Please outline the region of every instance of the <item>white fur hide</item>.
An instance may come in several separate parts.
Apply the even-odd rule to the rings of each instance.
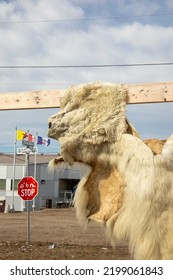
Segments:
[[[123,241],[127,241],[129,246],[129,251],[134,259],[173,259],[173,147],[173,135],[167,140],[160,154],[156,154],[140,139],[136,137],[137,133],[133,127],[129,124],[125,117],[125,105],[126,91],[121,87],[116,87],[111,84],[97,83],[72,88],[68,91],[67,95],[62,101],[62,111],[49,119],[49,136],[60,141],[61,147],[61,157],[50,162],[50,166],[56,168],[60,166],[63,160],[69,164],[78,164],[86,173],[81,180],[78,186],[75,197],[75,204],[77,216],[80,222],[85,226],[89,219],[94,219],[101,222],[105,225],[107,236],[113,246],[118,242]]]
[[[128,134],[123,134],[121,140],[117,142],[112,147],[112,155],[110,160],[112,165],[117,165],[117,167],[124,179],[125,188],[124,195],[124,200],[119,212],[112,216],[107,222],[107,233],[113,244],[123,239],[128,241],[130,251],[134,259],[173,259],[173,180],[173,135],[168,139],[164,146],[161,154],[154,156],[150,149],[140,139]]]

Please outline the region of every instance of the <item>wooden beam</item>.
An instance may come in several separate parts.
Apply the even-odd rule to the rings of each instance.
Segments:
[[[64,90],[43,90],[41,91],[22,92],[12,93],[0,93],[0,110],[16,110],[31,109],[56,108],[60,107],[60,98],[64,95],[66,91]]]
[[[127,85],[128,95],[128,103],[131,104],[150,103],[158,103],[169,102],[173,102],[173,82],[165,83],[155,83],[141,84]]]
[[[60,107],[60,98],[65,95],[66,91],[65,88],[61,90],[50,90],[34,91],[28,92],[6,93],[0,93],[0,110],[12,110],[33,109],[37,109],[56,108]],[[128,104],[154,103],[167,102],[173,102],[173,81],[168,83],[159,83],[137,84],[131,84],[125,85],[128,91]]]

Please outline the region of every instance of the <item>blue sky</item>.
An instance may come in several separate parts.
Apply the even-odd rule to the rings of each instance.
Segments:
[[[0,1],[0,66],[39,65],[82,65],[105,64],[152,63],[173,62],[173,0],[162,1],[152,0],[113,0],[18,0]],[[131,83],[166,82],[172,81],[173,66],[143,66],[135,67],[87,68],[68,68],[62,69],[58,68],[40,69],[8,69],[0,68],[0,93],[37,90],[66,88],[74,84],[93,82],[99,80],[108,82],[129,84]],[[159,104],[127,105],[127,116],[139,132],[142,138],[154,138],[165,139],[172,133],[173,105],[169,104]],[[15,127],[24,130],[29,130],[34,136],[37,130],[42,137],[47,137],[47,121],[49,116],[57,112],[57,109],[45,110],[0,111],[1,122],[0,127],[1,136],[0,141],[0,152],[13,152],[13,147]],[[39,147],[39,151],[47,153],[59,151],[59,146],[57,141],[52,140],[50,147]],[[18,146],[22,145],[19,141]]]

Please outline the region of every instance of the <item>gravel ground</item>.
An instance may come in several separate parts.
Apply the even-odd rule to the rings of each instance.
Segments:
[[[67,259],[84,260],[86,259],[91,260],[113,260],[130,259],[127,247],[123,245],[113,248],[108,244],[105,237],[104,230],[100,225],[94,222],[90,222],[88,228],[84,231],[77,222],[74,208],[60,208],[56,209],[47,209],[30,213],[30,243],[27,242],[27,212],[17,213],[7,213],[9,214],[0,213],[0,259],[3,260],[8,259],[23,260],[27,259],[40,260],[49,260],[54,259],[63,260]]]

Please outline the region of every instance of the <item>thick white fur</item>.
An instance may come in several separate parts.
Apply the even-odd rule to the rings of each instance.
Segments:
[[[86,217],[88,217],[90,213],[90,208],[89,210],[87,206],[89,201],[89,195],[87,191],[85,190],[84,186],[88,179],[92,171],[92,168],[88,165],[80,163],[78,163],[82,169],[85,170],[85,174],[80,181],[77,188],[74,199],[74,203],[77,210],[78,209],[76,212],[77,217],[79,221],[82,225],[86,226],[86,221],[87,221]]]
[[[78,210],[76,213],[79,221],[84,227],[87,223],[86,224],[88,215],[89,217],[90,211],[87,206],[89,202],[89,196],[88,192],[84,189],[84,186],[88,179],[92,171],[92,167],[87,164],[80,162],[74,162],[73,165],[77,170],[80,170],[81,174],[81,178],[82,178],[79,183],[75,194],[74,202]],[[51,160],[49,163],[48,168],[49,172],[54,172],[54,171],[58,172],[61,170],[63,170],[68,167],[69,169],[70,167],[68,162],[62,161],[62,157],[61,156],[58,158],[58,162],[56,162],[56,159]]]
[[[125,111],[127,91],[123,86],[118,86],[113,84],[96,82],[94,83],[71,87],[67,90],[67,94],[61,99],[61,106],[62,110],[49,118],[49,129],[48,133],[49,137],[57,139],[61,145],[64,145],[66,149],[74,145],[78,146],[79,143],[91,145],[98,145],[106,141],[115,141],[121,137],[122,133],[126,131]]]
[[[168,140],[165,145],[161,154],[154,156],[150,149],[138,138],[124,133],[121,140],[116,143],[112,149],[112,153],[111,159],[112,164],[116,164],[124,179],[125,185],[124,201],[122,206],[118,213],[111,217],[106,224],[108,236],[114,245],[118,241],[127,240],[129,244],[129,249],[134,259],[173,259],[173,180],[173,134]]]
[[[135,259],[173,259],[173,145],[173,135],[169,137],[165,144],[161,153],[156,156],[142,140],[132,135],[124,133],[127,131],[124,110],[125,95],[124,90],[120,90],[121,94],[118,94],[116,88],[111,85],[97,84],[71,89],[62,103],[62,111],[49,119],[50,125],[49,136],[60,141],[61,147],[61,158],[51,161],[50,166],[55,167],[61,165],[62,157],[70,166],[77,163],[85,169],[86,173],[80,182],[75,197],[75,205],[78,218],[82,224],[85,224],[99,208],[100,199],[99,194],[99,185],[103,178],[100,174],[94,173],[94,170],[102,170],[109,173],[117,171],[122,177],[124,185],[123,194],[120,198],[117,209],[112,216],[104,220],[108,237],[111,241],[113,245],[120,241],[125,240],[128,242],[131,255]],[[123,188],[117,188],[117,191],[121,192]],[[129,133],[133,134],[133,126]]]
[[[125,186],[123,203],[120,209],[105,223],[106,227],[107,235],[113,246],[119,241],[128,241],[130,253],[134,259],[173,259],[173,174],[173,135],[166,141],[161,154],[154,155],[149,147],[143,143],[143,141],[138,138],[128,134],[123,134],[121,139],[115,143],[110,145],[108,150],[103,150],[97,160],[105,164],[109,162],[110,166],[116,166],[124,178],[124,182]],[[80,222],[85,225],[90,217],[90,209],[88,208],[89,196],[84,186],[88,182],[89,177],[93,170],[92,167],[81,162],[76,163],[83,171],[83,177],[79,183],[75,197],[75,205],[77,212],[77,216]]]

